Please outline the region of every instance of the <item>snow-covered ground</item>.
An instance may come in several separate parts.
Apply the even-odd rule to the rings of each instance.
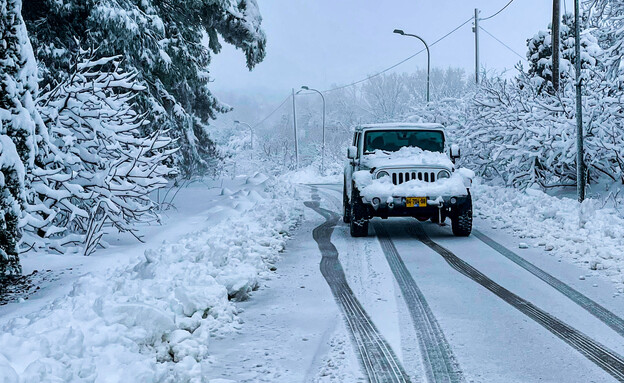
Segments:
[[[487,220],[492,228],[512,233],[517,239],[517,248],[535,247],[543,249],[544,253],[557,257],[565,261],[579,264],[585,271],[579,278],[584,279],[586,274],[603,276],[612,281],[620,293],[624,293],[624,220],[615,208],[604,206],[604,202],[593,199],[586,199],[580,207],[577,201],[571,198],[551,196],[539,190],[531,189],[524,191],[504,187],[475,184],[473,191],[476,216]]]
[[[275,182],[260,173],[250,177],[240,177],[224,183],[218,182],[183,189],[177,199],[182,202],[172,215],[170,227],[146,229],[147,244],[141,245],[123,243],[88,258],[73,256],[33,255],[24,257],[25,272],[31,272],[36,256],[38,265],[45,261],[50,265],[49,278],[24,302],[7,304],[0,309],[0,382],[82,381],[173,382],[200,381],[209,358],[210,337],[239,328],[238,310],[232,300],[243,300],[265,279],[269,277],[290,233],[301,219],[302,205],[296,202],[296,192],[291,183]]]

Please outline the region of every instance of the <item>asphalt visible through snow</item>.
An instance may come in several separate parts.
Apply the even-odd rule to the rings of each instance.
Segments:
[[[388,343],[380,333],[360,303],[347,283],[343,269],[338,258],[338,251],[331,241],[331,236],[340,216],[333,212],[320,207],[320,199],[317,188],[312,187],[312,201],[306,202],[306,206],[314,210],[324,217],[326,221],[314,229],[313,236],[322,254],[320,269],[344,315],[353,342],[356,347],[361,365],[367,377],[370,382],[387,382],[406,383],[410,381],[401,364]]]
[[[624,342],[624,322],[621,317],[559,279],[529,262],[482,232],[476,230],[472,238],[458,240],[452,252],[427,233],[448,242],[452,237],[441,236],[439,226],[421,224],[412,219],[373,220],[369,236],[376,235],[379,245],[407,308],[417,336],[420,353],[420,366],[404,368],[392,349],[392,345],[385,340],[349,286],[339,259],[344,256],[353,257],[359,254],[341,254],[332,241],[332,235],[340,217],[333,209],[339,209],[340,186],[331,185],[311,186],[312,200],[305,205],[320,214],[327,220],[313,231],[313,236],[323,256],[320,267],[323,274],[341,308],[368,380],[372,382],[408,381],[405,370],[418,381],[436,382],[493,381],[509,381],[624,382],[624,359],[621,355]],[[441,293],[426,297],[432,286],[437,286],[447,298],[451,296],[459,302],[473,299],[474,306],[483,303],[484,307],[466,307],[466,312],[480,312],[488,317],[486,322],[496,321],[500,311],[503,322],[496,328],[507,330],[489,339],[490,343],[504,340],[504,345],[489,348],[493,350],[507,349],[511,357],[507,358],[486,353],[490,359],[482,361],[487,365],[501,363],[503,368],[489,368],[484,371],[469,371],[479,365],[478,354],[466,355],[471,348],[482,348],[487,339],[481,339],[473,345],[462,343],[456,356],[454,350],[454,340],[470,339],[462,328],[452,328],[452,323],[475,319],[458,317],[458,310],[452,310],[452,320],[446,320],[444,305],[435,300]],[[452,270],[464,278],[458,286],[452,287],[458,276],[442,280],[432,281],[440,265],[436,264],[435,273],[426,275],[427,263],[419,263],[412,259],[414,239],[426,246],[419,248],[418,258],[425,254],[429,263],[432,249],[446,264],[445,276]],[[541,359],[524,366],[527,373],[523,376],[512,370],[505,378],[505,365],[518,350],[509,351],[514,346],[519,347],[524,360],[533,360],[532,349],[539,350],[534,356]],[[493,296],[505,303],[565,343],[566,347],[534,326],[492,301]],[[465,252],[470,252],[470,257],[475,257],[475,248],[487,258],[501,255],[506,259],[478,260],[485,265],[486,272],[479,270],[464,259]],[[558,312],[572,306],[577,307],[562,315],[576,323],[569,324],[548,309]],[[424,292],[417,284],[418,277],[425,275],[427,288]],[[530,275],[523,274],[516,280],[505,279],[505,275],[518,274],[527,271]],[[592,324],[588,335],[575,326]],[[496,271],[495,265],[506,260],[503,274]],[[578,308],[601,322],[597,324],[578,312]],[[518,337],[529,338],[532,342],[529,350],[521,350],[526,340]],[[412,242],[408,253],[401,253],[410,238]],[[557,295],[561,295],[549,305],[540,304]],[[470,245],[460,252],[456,249],[468,241]],[[462,293],[479,297],[457,299]],[[604,344],[601,340],[617,346],[617,351]],[[549,356],[553,359],[550,365],[542,359]],[[326,197],[324,202],[319,196],[319,188]],[[445,329],[451,333],[450,342],[445,334]],[[471,285],[462,292],[462,286],[467,286],[466,279]],[[588,361],[598,368],[588,368]],[[445,326],[440,325],[439,319],[444,319]],[[504,320],[513,316],[513,323]],[[534,297],[539,303],[533,303],[530,297]],[[489,378],[487,372],[497,372]],[[532,277],[544,283],[535,283]],[[544,294],[545,286],[551,290]],[[484,290],[491,295],[484,297]],[[464,366],[463,359],[470,359]],[[395,240],[402,244],[397,248]],[[579,362],[583,356],[587,362]],[[408,266],[403,260],[410,259]],[[436,307],[443,308],[436,313]],[[613,332],[605,331],[604,326]],[[519,291],[513,292],[515,286]]]
[[[541,325],[573,347],[620,382],[624,382],[624,358],[586,335],[539,308],[530,302],[520,297],[496,283],[485,275],[458,257],[452,252],[433,241],[424,231],[421,224],[413,225],[410,229],[419,240],[443,257],[452,268],[483,286],[497,296]]]
[[[619,317],[609,310],[563,282],[529,262],[480,231],[476,230],[473,233],[474,236],[504,256],[550,285],[590,313],[602,321],[623,337],[624,337],[624,319]]]
[[[248,302],[239,302],[241,326],[237,333],[211,338],[209,344],[212,360],[206,374],[207,382],[336,383],[390,382],[465,383],[593,383],[624,382],[624,304],[608,282],[589,275],[579,266],[561,261],[538,248],[511,251],[519,245],[512,236],[490,229],[487,221],[477,218],[473,235],[466,238],[453,237],[450,227],[407,218],[373,219],[366,238],[351,238],[348,226],[341,221],[342,185],[308,185],[300,189],[305,199],[304,221],[288,245],[273,277],[264,281]]]
[[[444,335],[424,296],[406,267],[392,240],[383,225],[375,221],[374,228],[384,253],[395,278],[400,287],[418,336],[419,344],[424,364],[427,381],[439,383],[445,382],[452,383],[463,381],[463,376],[449,344]]]

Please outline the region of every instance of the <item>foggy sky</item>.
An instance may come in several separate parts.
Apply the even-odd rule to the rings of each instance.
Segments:
[[[217,95],[238,93],[279,98],[293,87],[298,88],[303,84],[324,89],[358,80],[387,67],[409,56],[423,47],[418,40],[393,34],[393,30],[398,28],[420,36],[431,43],[472,16],[475,8],[481,9],[481,17],[487,17],[502,8],[509,0],[392,0],[258,0],[263,19],[263,26],[268,38],[267,58],[251,72],[246,69],[243,53],[225,44],[221,54],[214,56],[210,69],[214,81],[210,87]],[[552,2],[548,0],[515,0],[505,11],[493,19],[482,22],[482,26],[524,57],[526,53],[526,40],[541,29],[545,29],[550,21]],[[443,67],[463,67],[471,77],[474,72],[474,36],[471,22],[454,34],[431,48],[432,66]],[[481,66],[495,70],[511,69],[521,59],[485,33],[481,33]],[[397,68],[402,73],[426,67],[426,55],[422,54]],[[572,11],[572,0],[564,0],[568,12]]]

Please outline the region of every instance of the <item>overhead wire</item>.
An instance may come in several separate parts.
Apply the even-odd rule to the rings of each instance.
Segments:
[[[323,93],[327,93],[346,88],[359,84],[381,75],[412,59],[425,51],[427,49],[422,49],[414,54],[399,62],[381,71],[362,79],[348,84],[325,90],[321,91]],[[475,17],[472,17],[467,20],[452,30],[429,45],[431,47],[448,37],[467,24],[472,21]]]
[[[327,93],[351,87],[370,80],[379,76],[397,67],[423,53],[427,49],[425,48],[402,60],[374,74],[348,84],[324,90],[320,93]],[[430,48],[445,39],[457,31],[470,22],[474,20],[474,17],[471,17],[429,45]],[[274,114],[290,99],[291,95],[288,95],[281,103],[281,104],[260,121],[254,125],[254,128],[262,124]],[[486,30],[482,27],[478,27],[487,34],[505,47],[523,60],[527,61],[525,58],[499,39]],[[488,17],[478,19],[481,21],[488,20],[500,14],[512,4],[515,0],[510,0],[503,8]],[[313,94],[313,92],[309,93],[302,93],[305,94]]]
[[[526,57],[524,57],[506,44],[495,36],[483,28],[484,27],[479,26],[479,28],[495,40],[506,48],[517,56],[522,60],[527,61]]]
[[[399,62],[381,71],[360,80],[344,85],[321,91],[321,93],[327,93],[338,90],[347,88],[367,81],[391,70],[412,59],[425,51],[427,49],[423,49]],[[436,40],[428,46],[430,47],[435,45],[448,37],[473,20],[475,17],[471,17],[452,30]],[[253,126],[254,128],[261,125],[273,115],[290,99],[291,95],[288,95],[282,102],[282,103],[261,120]],[[309,93],[302,93],[305,94],[314,94],[314,91]]]
[[[259,126],[267,120],[281,108],[291,97],[291,95],[288,95],[281,103],[281,104],[272,111],[265,117],[259,122],[253,125],[253,127],[254,129]]]
[[[507,8],[514,2],[514,0],[510,0],[505,6],[495,13],[485,18],[481,18],[478,20],[483,21],[488,20],[495,17],[501,13]]]

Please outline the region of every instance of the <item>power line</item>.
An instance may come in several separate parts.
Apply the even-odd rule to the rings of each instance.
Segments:
[[[513,49],[496,37],[482,27],[479,27],[479,28],[502,45],[505,47],[520,58],[522,60],[526,61],[528,60]]]
[[[326,93],[346,88],[362,83],[378,76],[389,71],[410,60],[426,50],[427,49],[422,49],[414,54],[399,62],[379,72],[369,76],[363,79],[341,86],[335,88],[329,89],[322,91],[322,93]],[[449,36],[454,33],[465,25],[472,21],[475,17],[472,17],[467,20],[446,34],[429,45],[430,47],[438,43]]]
[[[488,20],[496,16],[502,12],[512,4],[514,0],[510,0],[504,7],[495,13],[488,17],[484,18],[480,18],[480,21],[483,21]]]
[[[253,126],[254,129],[259,126],[267,120],[274,114],[289,100],[291,96],[289,95],[288,95],[277,108],[276,108],[271,112],[264,118]]]
[[[414,54],[399,62],[381,71],[360,80],[344,85],[334,88],[323,90],[322,93],[327,93],[343,89],[362,83],[379,76],[391,70],[412,59],[425,51],[427,49],[422,49]],[[452,30],[433,42],[429,46],[433,46],[445,39],[454,33],[473,20],[474,20],[474,17],[471,17]],[[259,122],[254,125],[254,128],[261,125],[280,109],[290,98],[290,95],[283,100],[281,104]]]

